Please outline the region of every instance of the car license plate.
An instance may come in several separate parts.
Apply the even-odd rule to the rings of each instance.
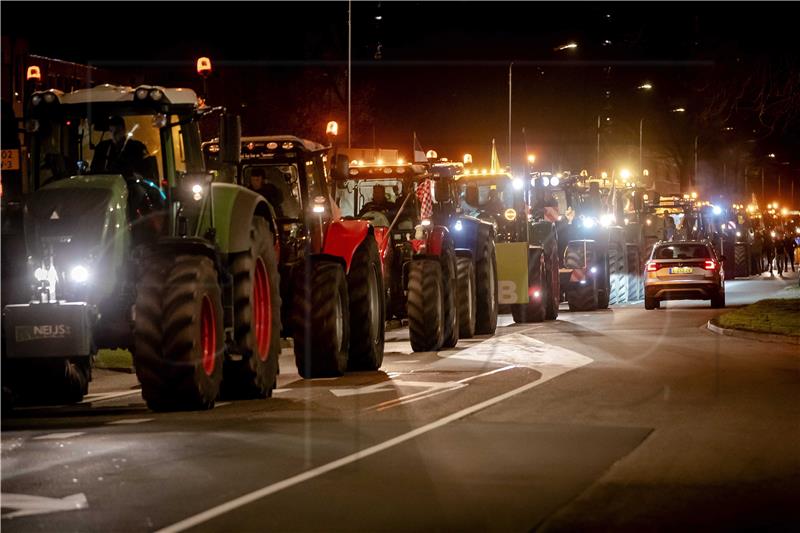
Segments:
[[[692,267],[672,267],[668,270],[670,274],[690,274],[694,271]]]

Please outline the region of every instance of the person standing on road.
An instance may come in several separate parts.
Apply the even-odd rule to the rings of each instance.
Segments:
[[[788,272],[788,265],[791,264],[792,272],[795,272],[795,250],[797,246],[794,238],[787,230],[784,240],[784,245],[786,256],[786,266],[785,268]]]
[[[764,230],[764,242],[763,247],[764,251],[764,255],[767,261],[767,266],[764,270],[769,270],[770,274],[773,275],[773,262],[775,249],[774,245],[773,234],[770,230]]]
[[[780,232],[776,232],[776,235],[774,239],[775,255],[776,268],[778,272],[778,275],[782,277],[783,272],[785,271],[786,255],[784,243],[784,237]]]

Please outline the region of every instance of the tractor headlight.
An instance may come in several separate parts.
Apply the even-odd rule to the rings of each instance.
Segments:
[[[70,279],[77,283],[84,283],[88,281],[90,277],[90,272],[85,266],[81,265],[75,265],[70,271]]]
[[[590,272],[593,274],[597,273],[597,268],[596,266],[592,266],[590,269]]]
[[[140,88],[135,91],[135,95],[136,99],[140,100],[144,100],[148,97],[149,91],[144,88]]]
[[[589,229],[593,228],[594,227],[596,223],[594,219],[592,218],[584,218],[582,223],[584,228]]]
[[[49,104],[54,102],[56,99],[56,97],[54,93],[49,92],[44,94],[43,98],[45,102]]]
[[[426,218],[421,220],[421,225],[427,227],[431,225],[431,220]]]
[[[325,197],[321,196],[314,197],[314,204],[312,208],[312,212],[317,214],[321,214],[325,212]]]
[[[522,190],[523,186],[523,182],[520,178],[515,178],[512,182],[513,188],[516,190]]]
[[[504,213],[504,217],[509,221],[513,221],[516,219],[517,215],[516,211],[512,208],[507,208]]]
[[[454,229],[457,231],[461,231],[463,228],[462,222],[461,220],[457,220],[454,226]]]
[[[554,177],[550,179],[550,185],[556,187],[554,186],[558,186],[560,182],[560,180],[558,177]]]
[[[550,178],[546,177],[544,177],[543,176],[542,181],[543,186],[548,187],[550,184]]]
[[[607,227],[611,225],[615,222],[615,218],[613,215],[609,214],[605,214],[600,217],[600,222],[603,227]]]
[[[42,282],[47,280],[48,278],[48,271],[42,267],[39,267],[35,269],[34,273],[34,277],[37,281]]]
[[[157,101],[161,100],[164,95],[164,93],[159,89],[154,89],[149,92],[149,95],[152,100]]]
[[[203,195],[203,187],[199,184],[194,184],[192,187],[192,192],[193,196],[192,196],[195,201],[199,201],[202,199]]]
[[[39,105],[42,101],[42,96],[37,94],[31,98],[31,102],[33,106],[35,106]]]

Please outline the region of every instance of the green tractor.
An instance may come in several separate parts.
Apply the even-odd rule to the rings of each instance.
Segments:
[[[94,355],[101,348],[130,349],[146,403],[153,410],[211,409],[222,388],[231,397],[265,397],[274,389],[280,346],[280,298],[274,234],[269,225],[270,209],[264,198],[221,177],[234,173],[208,172],[202,157],[199,120],[220,113],[220,162],[233,169],[240,160],[240,130],[238,118],[219,108],[200,107],[194,91],[153,86],[125,87],[105,85],[66,94],[53,90],[33,93],[27,120],[30,142],[29,196],[25,200],[25,234],[32,298],[3,308],[5,349],[2,371],[12,373],[12,390],[36,401],[76,402],[86,394]]]

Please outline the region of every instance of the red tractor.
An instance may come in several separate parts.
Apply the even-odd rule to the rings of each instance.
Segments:
[[[331,169],[327,164],[330,147],[288,135],[242,137],[242,158],[237,178],[242,184],[262,194],[267,200],[271,212],[267,216],[275,236],[281,282],[282,312],[285,335],[293,338],[296,363],[300,375],[305,378],[337,376],[348,370],[376,370],[383,364],[385,317],[383,301],[383,267],[373,228],[367,220],[344,220],[339,215],[328,188]],[[205,148],[213,160],[212,145]],[[344,165],[339,173],[347,173]]]
[[[465,315],[472,323],[468,330],[474,332],[474,301],[475,281],[465,283],[465,295],[459,294],[454,242],[446,226],[432,224],[431,182],[426,166],[406,163],[400,158],[388,165],[379,159],[376,163],[352,162],[346,176],[337,176],[337,199],[343,213],[356,220],[367,221],[373,226],[385,268],[384,275],[387,317],[408,318],[411,346],[414,351],[435,351],[442,347],[454,347],[459,339],[459,303],[469,307]]]

